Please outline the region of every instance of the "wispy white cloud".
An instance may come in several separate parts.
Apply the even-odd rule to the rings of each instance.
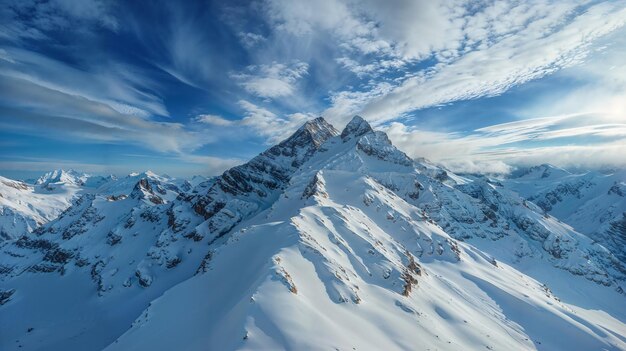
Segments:
[[[407,59],[425,59],[433,52],[455,48],[464,35],[461,29],[464,23],[462,17],[466,13],[468,1],[451,0],[445,1],[423,1],[397,0],[384,2],[371,0],[333,0],[307,1],[267,0],[265,8],[270,22],[275,30],[286,32],[298,37],[305,37],[320,31],[329,33],[340,47],[356,53],[365,54],[389,55]]]
[[[342,67],[351,71],[360,78],[365,78],[369,76],[377,77],[385,73],[395,71],[405,66],[407,62],[398,58],[375,60],[366,64],[362,64],[348,57],[345,56],[335,59]]]
[[[259,34],[250,32],[240,32],[239,35],[240,40],[245,47],[249,49],[254,47],[259,44],[267,40],[266,39],[265,37]]]
[[[106,28],[113,30],[117,30],[119,25],[118,21],[110,12],[109,6],[106,1],[94,0],[52,0],[43,5],[39,3],[36,6],[37,10],[41,11],[48,6],[50,6],[49,13],[53,13],[59,10],[65,13],[73,19],[89,20],[97,23]]]
[[[457,171],[483,172],[505,172],[513,166],[549,163],[565,167],[607,167],[626,166],[624,155],[626,148],[626,119],[621,123],[605,123],[605,117],[601,115],[576,114],[569,115],[529,119],[484,127],[466,134],[425,131],[396,122],[391,123],[386,131],[395,144],[414,158],[425,157]],[[571,143],[571,137],[576,137],[576,144]]]
[[[370,36],[372,31],[373,23],[369,24],[360,19],[358,9],[354,7],[347,1],[333,0],[307,1],[270,0],[266,2],[266,10],[270,21],[274,29],[287,32],[296,36],[306,36],[316,31],[328,31],[338,36],[346,45],[348,41]]]
[[[232,69],[232,58],[227,54],[234,46],[219,41],[221,35],[225,35],[219,14],[210,10],[217,9],[221,6],[207,2],[187,2],[183,3],[166,1],[146,6],[142,6],[132,2],[127,4],[121,1],[121,8],[128,7],[132,10],[119,15],[124,23],[124,28],[136,42],[142,53],[142,57],[146,65],[152,65],[179,82],[202,91],[215,91],[214,85],[220,83],[224,86],[229,80],[227,72]]]
[[[2,127],[13,130],[26,127],[25,121],[57,131],[60,137],[111,143],[130,143],[182,158],[202,160],[191,153],[216,140],[260,136],[272,144],[286,137],[308,119],[320,114],[339,128],[355,114],[362,114],[375,125],[388,129],[392,138],[414,156],[424,156],[466,169],[507,168],[507,164],[540,159],[542,152],[560,162],[573,162],[571,156],[559,156],[555,149],[618,163],[617,150],[624,135],[623,125],[626,114],[626,42],[615,38],[615,33],[625,33],[626,2],[585,0],[564,1],[542,0],[519,1],[325,0],[316,1],[259,0],[254,2],[210,6],[205,3],[164,3],[151,7],[141,19],[134,15],[134,6],[97,0],[10,1],[0,11],[0,80],[3,115]],[[572,85],[530,100],[511,115],[523,121],[454,133],[426,131],[396,123],[416,110],[502,94],[511,88],[557,72]],[[137,44],[143,63],[130,56],[120,64],[122,54],[108,55],[102,50],[87,52],[100,44],[61,42],[70,27],[79,38],[97,38],[101,32],[122,38],[126,46]],[[199,90],[183,87],[192,92],[180,105],[167,93],[181,86],[175,79]],[[164,101],[176,113],[187,107],[193,111],[172,117]],[[475,115],[476,125],[487,126],[486,116]],[[205,108],[228,117],[212,114],[196,115]],[[597,44],[612,34],[612,42]],[[596,155],[603,145],[609,152]],[[28,133],[43,133],[31,127]],[[560,116],[539,119],[535,116]]]
[[[553,92],[548,92],[537,97],[526,105],[519,113],[523,117],[541,114],[556,115],[576,113],[583,113],[601,115],[607,123],[626,121],[626,60],[626,29],[621,29],[600,42],[595,46],[594,55],[579,65],[561,71],[558,76],[574,83],[567,89],[558,89]]]
[[[116,63],[85,63],[84,69],[78,69],[62,62],[32,51],[13,48],[4,49],[5,62],[0,61],[0,76],[25,81],[42,87],[69,95],[82,97],[89,100],[105,104],[119,112],[145,117],[154,114],[165,116],[169,114],[160,97],[150,92],[158,88],[158,83],[141,72],[141,70]]]
[[[125,114],[102,102],[91,100],[87,97],[52,88],[27,80],[0,75],[0,89],[4,92],[0,100],[5,106],[0,106],[2,116],[1,127],[6,130],[18,130],[28,134],[43,135],[54,138],[72,138],[79,141],[83,140],[128,144],[133,144],[163,152],[181,152],[195,149],[207,141],[196,133],[188,130],[180,123],[158,122],[131,114]],[[9,102],[14,107],[5,107]]]
[[[171,16],[166,24],[168,27],[160,39],[167,53],[167,57],[162,61],[155,61],[154,63],[175,78],[186,84],[202,89],[206,89],[207,85],[207,81],[211,80],[216,74],[217,65],[213,62],[215,57],[207,50],[210,46],[210,40],[203,32],[200,28],[203,28],[196,18],[172,8]]]
[[[626,3],[622,1],[607,2],[579,1],[558,2],[546,0],[519,1],[420,1],[398,0],[384,2],[365,0],[346,0],[300,1],[266,0],[264,4],[268,23],[275,36],[268,38],[291,42],[298,49],[298,43],[304,41],[323,49],[339,68],[353,73],[363,81],[329,91],[330,106],[321,114],[336,122],[343,123],[353,114],[361,114],[376,124],[399,119],[416,110],[453,102],[499,95],[514,87],[581,63],[589,55],[591,46],[596,40],[621,28],[626,24]],[[277,91],[290,91],[277,85]],[[303,53],[308,54],[313,50],[306,48]],[[332,38],[324,43],[320,38]]]
[[[221,134],[229,133],[233,130],[237,130],[245,134],[251,132],[266,139],[266,143],[273,144],[282,141],[290,135],[303,124],[307,121],[315,117],[311,114],[297,113],[288,114],[280,116],[268,109],[247,100],[239,100],[238,104],[242,111],[243,118],[236,120],[226,120],[220,116],[203,114],[199,115],[194,118],[196,122],[222,128],[220,131]]]
[[[408,78],[387,94],[367,103],[360,113],[373,120],[382,121],[397,118],[410,111],[445,103],[501,94],[512,87],[541,77],[577,63],[587,56],[589,44],[594,40],[615,30],[626,24],[626,9],[610,3],[603,3],[591,7],[568,23],[561,22],[571,13],[563,10],[558,17],[549,16],[529,23],[521,30],[513,35],[505,36],[485,49],[470,51],[451,63],[442,63],[432,70],[418,72],[415,76]]]
[[[292,95],[296,89],[295,85],[298,80],[307,74],[308,64],[301,62],[295,62],[292,64],[286,64],[274,62],[266,65],[256,65],[248,66],[245,73],[236,73],[232,75],[246,91],[259,97],[266,98],[274,98]]]
[[[211,125],[220,126],[231,126],[235,124],[236,122],[232,120],[229,120],[217,115],[206,114],[202,114],[195,117],[194,120],[197,122]]]
[[[345,124],[356,114],[360,111],[363,105],[372,100],[384,96],[393,90],[394,86],[388,82],[377,82],[372,84],[372,86],[365,90],[351,90],[353,91],[346,90],[330,93],[330,106],[326,110],[322,112],[322,116],[326,118],[333,123],[339,126]]]
[[[260,135],[267,138],[269,143],[276,143],[286,138],[308,120],[313,118],[311,114],[295,113],[280,117],[268,110],[245,100],[242,100],[238,103],[245,112],[245,117],[240,121],[241,125],[251,128]]]

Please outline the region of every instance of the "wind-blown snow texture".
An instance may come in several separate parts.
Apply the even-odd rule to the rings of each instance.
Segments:
[[[459,176],[427,162],[415,162],[394,147],[384,133],[373,130],[361,117],[355,117],[341,133],[321,118],[310,121],[288,139],[218,177],[190,182],[144,173],[120,179],[48,174],[34,186],[2,179],[3,209],[32,209],[12,218],[33,219],[42,204],[63,212],[15,229],[4,225],[5,241],[0,244],[0,350],[229,350],[234,349],[409,350],[532,350],[626,350],[625,258],[624,249],[626,212],[624,173],[575,175],[549,166],[535,167],[503,180],[480,176]],[[62,198],[68,205],[48,205],[58,198],[42,198],[35,188],[52,184],[78,188]]]

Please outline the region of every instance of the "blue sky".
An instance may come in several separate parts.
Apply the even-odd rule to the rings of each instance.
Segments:
[[[605,168],[626,166],[626,26],[626,1],[451,1],[297,0],[146,2],[82,0],[4,0],[0,16],[0,175],[26,178],[54,168],[74,168],[89,172],[121,174],[148,169],[176,176],[213,175],[246,160],[290,134],[307,119],[322,115],[340,129],[354,114],[360,114],[378,128],[387,131],[393,142],[412,157],[425,157],[457,171],[505,172],[517,166],[548,162],[565,167]]]

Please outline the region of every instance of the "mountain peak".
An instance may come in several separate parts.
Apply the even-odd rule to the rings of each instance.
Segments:
[[[317,117],[317,118],[310,120],[305,123],[290,137],[281,143],[282,144],[304,139],[310,139],[316,148],[331,137],[338,135],[340,133],[335,128],[322,117]]]
[[[47,185],[51,183],[60,183],[58,182],[82,185],[88,176],[88,175],[76,171],[72,169],[67,170],[61,169],[58,169],[48,172],[43,175],[37,180],[35,184],[40,185]]]
[[[305,128],[319,126],[328,126],[332,127],[322,116],[306,121],[301,128]]]
[[[131,198],[140,199],[146,199],[150,200],[153,204],[162,204],[164,203],[163,199],[154,193],[152,185],[150,183],[149,178],[143,177],[136,183],[130,195]]]
[[[148,170],[142,173],[145,174],[146,177],[158,177],[159,175],[155,173],[150,170]]]
[[[350,136],[358,137],[364,135],[368,133],[373,132],[373,130],[368,122],[360,116],[355,115],[349,123],[345,127],[341,134],[341,138],[345,140]]]
[[[255,157],[247,163],[234,167],[226,171],[217,179],[216,183],[223,191],[232,195],[239,195],[257,193],[260,197],[264,197],[287,183],[293,173],[299,167],[315,153],[325,141],[339,134],[337,130],[322,117],[319,117],[308,121],[289,137]]]

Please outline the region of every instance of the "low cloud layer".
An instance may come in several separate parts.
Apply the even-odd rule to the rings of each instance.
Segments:
[[[486,173],[507,173],[514,167],[549,163],[563,167],[601,168],[626,166],[626,159],[623,154],[626,149],[626,123],[614,123],[603,116],[578,114],[572,115],[538,118],[495,125],[478,129],[465,134],[422,131],[396,122],[392,123],[386,131],[395,144],[414,158],[423,157],[442,164],[455,171]],[[573,137],[580,141],[576,144],[570,143]]]

